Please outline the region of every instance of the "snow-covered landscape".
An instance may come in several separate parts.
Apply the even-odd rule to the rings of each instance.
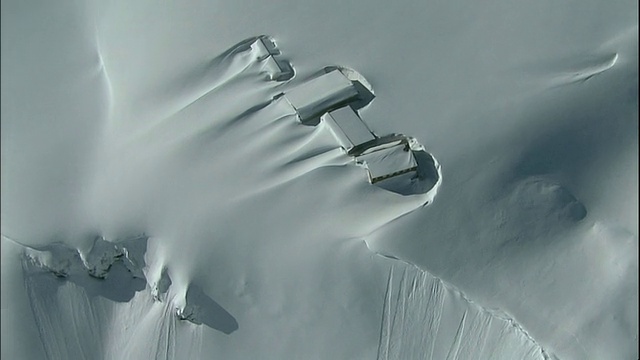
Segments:
[[[1,1],[1,97],[2,359],[638,359],[638,3],[629,0],[545,1],[303,1],[58,1]]]

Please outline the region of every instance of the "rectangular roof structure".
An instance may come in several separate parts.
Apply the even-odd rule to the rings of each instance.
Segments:
[[[277,48],[274,43],[270,39],[263,37],[258,37],[250,46],[252,51],[256,56],[260,60],[261,60],[271,55],[276,55],[281,54]]]
[[[345,150],[349,151],[355,146],[375,139],[375,137],[355,111],[350,106],[346,106],[327,113],[321,117],[321,121],[327,124],[340,144]]]
[[[258,37],[251,45],[251,50],[257,60],[262,62],[262,70],[268,74],[271,80],[282,80],[291,78],[293,75],[293,70],[290,65],[285,61],[280,61],[274,57],[280,54],[280,53],[272,40],[266,37]]]
[[[288,63],[284,62],[280,62],[276,60],[273,56],[269,55],[263,62],[263,71],[269,74],[270,80],[278,80],[291,78],[293,75],[293,70]]]
[[[365,165],[369,172],[371,184],[379,181],[417,170],[417,163],[412,152],[406,145],[402,143],[397,145],[384,147],[379,150],[366,153],[357,157],[357,161]]]
[[[317,117],[328,111],[332,110],[341,105],[342,105],[358,96],[358,92],[352,82],[338,70],[333,70],[300,85],[285,93],[285,97],[297,112],[301,122]]]

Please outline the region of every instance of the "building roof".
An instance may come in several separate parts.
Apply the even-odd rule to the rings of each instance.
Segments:
[[[278,59],[277,57],[280,53],[272,39],[262,36],[264,37],[258,37],[251,45],[251,50],[253,54],[262,64],[262,68],[264,72],[268,73],[271,80],[280,81],[290,79],[293,75],[293,70],[288,62]]]
[[[395,176],[417,170],[417,163],[413,154],[406,143],[399,142],[393,145],[386,144],[378,148],[373,148],[365,154],[356,157],[357,161],[365,166],[369,173],[371,182],[373,183]]]
[[[358,92],[353,83],[338,70],[334,70],[303,83],[289,91],[285,93],[285,98],[295,109],[301,122],[315,118],[328,111],[333,110],[349,101],[358,97]]]
[[[321,121],[327,124],[340,144],[345,150],[349,151],[355,146],[367,142],[376,138],[359,116],[350,106],[346,106],[330,112],[322,116]]]

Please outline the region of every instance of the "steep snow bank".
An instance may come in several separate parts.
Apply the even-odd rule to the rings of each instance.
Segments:
[[[140,2],[30,4],[2,2],[2,233],[17,242],[2,238],[2,357],[207,358],[378,358],[433,354],[433,358],[538,358],[557,355],[564,359],[637,358],[637,15],[637,1],[582,1],[578,10],[572,3],[448,2],[439,4],[402,1],[394,5],[331,1],[304,4],[244,0],[215,4],[197,1],[159,5]],[[368,184],[365,170],[353,165],[325,126],[300,127],[290,106],[272,97],[304,82],[333,63],[350,67],[366,75],[363,87],[376,89],[376,100],[357,110],[374,133],[408,133],[425,145],[425,160],[443,165],[436,200],[422,209],[424,201]],[[144,260],[128,258],[119,240],[147,233]],[[369,252],[362,240],[374,251],[412,263],[429,272]],[[263,41],[262,33],[272,33],[278,44]],[[18,261],[28,248],[34,261]],[[94,247],[95,233],[109,240]],[[140,269],[144,277],[133,278],[130,269]]]

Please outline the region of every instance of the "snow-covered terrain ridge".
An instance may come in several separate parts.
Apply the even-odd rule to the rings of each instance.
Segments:
[[[174,358],[186,350],[176,350],[176,339],[181,328],[176,328],[176,319],[189,321],[197,325],[206,325],[210,328],[229,335],[239,328],[237,320],[222,307],[202,291],[201,286],[191,280],[179,282],[172,279],[171,274],[175,272],[193,272],[189,269],[174,270],[170,259],[163,259],[147,254],[148,267],[144,260],[146,249],[149,241],[156,242],[160,248],[164,241],[144,235],[118,241],[109,241],[97,236],[87,252],[71,249],[62,244],[55,244],[39,248],[26,248],[23,259],[28,294],[45,352],[49,358],[72,358],[78,354],[82,357],[90,357],[105,353],[114,358],[131,357]],[[269,192],[283,189],[281,184],[294,182],[297,177],[316,172],[324,166],[336,167],[335,178],[341,172],[353,168],[351,176],[351,187],[356,194],[371,186],[362,172],[345,152],[334,152],[338,147],[338,143],[331,144],[332,136],[328,128],[320,124],[317,129],[309,131],[305,138],[304,133],[300,134],[302,143],[296,146],[294,151],[286,150],[274,159],[284,156],[293,157],[291,160],[275,162],[270,166],[281,167],[293,166],[300,170],[291,171],[283,179],[281,173],[267,167],[260,167],[260,161],[254,161],[255,168],[244,173],[255,178],[243,180],[250,184],[267,185],[252,197],[266,196]],[[131,327],[130,334],[120,334],[124,343],[108,349],[108,345],[90,337],[100,337],[99,333],[82,331],[88,324],[68,323],[59,316],[74,318],[72,313],[64,313],[75,309],[64,310],[64,305],[59,301],[75,303],[79,301],[91,317],[99,317],[93,320],[101,324],[109,321],[100,317],[100,312],[106,312],[109,318],[127,310],[116,307],[116,303],[128,303],[132,307],[129,311],[133,311],[127,318],[134,319],[138,316],[148,317],[154,307],[162,306],[164,309],[154,326],[158,326],[157,321],[162,321],[161,330],[155,337],[145,338],[143,344],[157,343],[160,352],[149,353],[146,348],[132,350],[131,347],[137,345],[128,343],[139,331],[148,336],[150,331],[139,329],[145,321],[135,321],[129,325],[114,323],[109,326],[114,328]],[[246,111],[237,116],[224,117],[203,126],[219,127],[222,133],[227,132],[228,140],[233,143],[234,130],[239,132],[237,142],[245,138],[248,142],[259,141],[263,132],[270,133],[273,138],[287,134],[283,130],[269,129],[268,124],[290,130],[307,130],[294,119],[298,114],[295,109],[291,110],[283,103],[281,97],[275,97],[270,101],[257,107],[249,107],[250,111]],[[238,69],[238,77],[242,75],[250,81],[275,79],[280,77],[270,73],[267,79],[260,77],[264,69],[261,65],[266,59],[260,52],[265,48],[254,44],[261,43],[267,39],[275,47],[273,40],[262,35],[245,41],[226,52],[227,57],[219,66]],[[375,214],[378,209],[363,209],[358,203],[363,203],[365,199],[351,198],[357,216],[346,214],[340,215],[357,221],[343,228],[350,228],[365,234],[417,206],[421,206],[425,201],[407,201],[405,196],[388,194],[396,198],[396,208],[391,212],[384,209],[380,214]],[[404,328],[391,334],[384,323],[395,322],[398,304],[393,304],[388,298],[382,298],[384,305],[382,310],[383,324],[380,336],[380,356],[394,358],[395,336],[419,336],[412,341],[425,342],[432,336],[439,333],[439,323],[434,325],[434,331],[430,336],[409,335],[422,327],[421,322],[415,322],[414,328]],[[516,331],[514,340],[513,351],[526,353],[535,358],[542,355],[542,350],[523,335],[518,336]],[[460,348],[460,338],[469,334],[461,327],[454,336],[444,331],[440,336],[445,338],[450,337],[450,357],[457,358]],[[227,73],[228,79],[214,88],[213,95],[221,96],[227,87],[240,80]],[[437,290],[440,303],[432,305],[433,316],[440,316],[442,304],[447,293],[443,288]],[[461,298],[456,301],[466,310],[479,315],[482,311]],[[485,328],[474,328],[470,333],[480,339],[484,337]],[[424,354],[436,352],[435,358],[439,358],[438,351],[444,351],[431,344]],[[427,302],[428,293],[423,289],[423,293],[409,294],[412,299],[417,296],[425,297],[420,302]],[[312,211],[317,216],[337,211],[326,208],[322,212]],[[68,337],[66,327],[74,328],[77,332],[75,336]],[[393,285],[390,278],[385,293],[390,297]],[[497,318],[506,329],[510,327],[509,320]],[[395,297],[401,298],[406,291],[403,279],[402,288]],[[319,153],[295,159],[307,151]],[[247,195],[241,194],[240,200],[231,198],[232,205],[235,201],[242,202]],[[161,302],[165,298],[164,305],[154,305],[149,299]],[[52,333],[67,334],[59,338],[51,338]],[[205,98],[208,94],[200,96],[187,107]],[[258,145],[262,150],[269,149],[268,143]],[[194,151],[188,145],[184,150],[178,145],[179,151]],[[197,145],[204,151],[209,144],[202,143]],[[258,249],[260,245],[249,242],[248,246]],[[426,311],[409,307],[403,311]],[[386,197],[386,190],[380,190],[379,197]],[[185,251],[190,251],[191,247],[178,244]],[[289,351],[285,348],[278,356],[284,356]],[[432,278],[433,284],[441,284],[440,280]],[[270,273],[268,269],[261,269],[260,274]],[[63,298],[56,298],[57,294],[66,293]],[[499,347],[490,350],[489,355],[493,351],[502,351]],[[185,138],[193,142],[193,138],[186,134]],[[368,215],[375,215],[371,220],[364,218]],[[112,305],[104,309],[104,301]],[[311,218],[312,221],[327,221],[320,218],[316,219]],[[276,156],[278,149],[274,149],[270,152]],[[439,173],[439,167],[429,171]],[[162,150],[162,144],[157,143],[158,150]],[[193,354],[197,357],[203,357],[203,353]],[[267,242],[265,250],[273,246]],[[409,350],[421,353],[419,348]],[[247,271],[241,264],[242,274]],[[146,284],[140,283],[139,279],[146,280]],[[456,302],[455,297],[447,301]],[[428,195],[432,200],[435,193]],[[394,314],[391,318],[388,313],[392,311]],[[306,96],[313,97],[313,91]],[[254,78],[247,76],[253,72]],[[325,139],[323,149],[321,139]],[[400,327],[408,326],[401,322]],[[213,168],[222,169],[222,165]],[[246,162],[238,159],[238,163]],[[228,209],[232,206],[222,206]],[[328,243],[323,246],[333,246]],[[292,272],[298,267],[292,267]],[[420,270],[411,270],[415,273]],[[237,356],[242,357],[238,351]]]
[[[378,12],[382,5],[357,2],[264,2],[241,0],[212,4],[195,1],[162,5],[139,2],[29,4],[8,1],[2,3],[2,358],[14,359],[423,359],[637,359],[637,16],[637,3],[587,1],[580,4],[549,3],[423,3],[406,1]],[[403,133],[417,165],[416,171],[375,182],[350,147],[351,124],[359,118],[373,136]],[[312,124],[303,124],[286,94],[336,69],[369,94],[320,111]],[[343,108],[358,118],[335,119],[340,131],[325,116]],[[412,160],[393,153],[402,171],[414,168]]]

